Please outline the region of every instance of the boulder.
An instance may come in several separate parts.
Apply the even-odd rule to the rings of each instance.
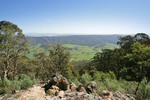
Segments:
[[[113,98],[113,93],[107,90],[103,90],[100,95],[103,99],[107,99],[111,98],[113,100],[112,96]]]
[[[87,93],[95,93],[95,91],[98,87],[99,86],[95,83],[97,82],[91,81],[93,82],[88,83],[85,88],[86,88]]]
[[[69,88],[69,83],[66,78],[59,74],[54,74],[56,75],[53,75],[52,79],[44,86],[45,90],[46,91],[52,87],[54,85],[58,87],[59,87],[60,90],[68,90]]]
[[[122,98],[123,96],[124,95],[120,92],[118,91],[114,93],[113,96],[115,97]]]
[[[70,87],[71,91],[75,92],[77,88],[77,86],[73,83],[71,83]]]
[[[101,94],[103,96],[110,96],[110,92],[107,90],[103,90]]]
[[[86,90],[82,84],[78,85],[79,86],[75,89],[79,92],[82,92],[87,93]]]

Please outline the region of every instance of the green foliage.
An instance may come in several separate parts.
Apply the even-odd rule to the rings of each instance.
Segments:
[[[80,79],[79,79],[82,84],[84,84],[84,85],[89,83],[92,79],[92,77],[87,73],[86,73],[82,75]]]
[[[5,93],[9,94],[11,92],[10,89],[11,84],[10,80],[6,79],[8,78],[7,77],[3,78],[2,82],[1,80],[0,82],[0,94],[4,94]]]
[[[21,83],[22,82],[18,81],[18,79],[14,79],[16,80],[13,80],[11,85],[12,89],[12,91],[15,90],[20,90],[21,88]]]
[[[57,72],[58,73],[62,74],[63,76],[67,76],[68,69],[70,66],[70,54],[68,50],[66,48],[59,44],[55,45],[54,47],[54,45],[52,46],[48,46],[49,55],[50,61],[49,59],[51,66],[52,64],[52,67],[55,73]]]
[[[23,89],[27,89],[27,88],[32,86],[32,85],[36,84],[36,82],[35,78],[32,79],[28,76],[24,74],[22,74],[18,77],[17,75],[13,81],[11,81],[11,91],[13,91]]]
[[[79,82],[78,78],[76,78],[72,79],[71,83],[72,82],[77,85],[81,84],[81,82]]]
[[[128,73],[130,69],[125,67],[123,67],[120,72],[120,76],[124,79],[131,80],[133,78],[131,76],[126,73]]]
[[[112,72],[111,71],[108,73],[98,72],[98,71],[94,74],[93,79],[93,80],[102,81],[106,80],[107,79],[116,79],[115,74]]]
[[[22,74],[19,79],[19,80],[21,83],[21,89],[28,89],[26,88],[31,87],[34,83],[30,78],[30,77],[24,74]]]
[[[2,85],[5,87],[7,87],[11,85],[10,79],[9,81],[6,76],[3,80]]]
[[[114,72],[114,73],[117,78],[117,79],[122,78],[131,81],[136,81],[140,82],[143,77],[149,77],[150,79],[150,75],[147,73],[150,73],[150,41],[149,36],[143,33],[139,33],[134,36],[135,37],[130,36],[120,37],[120,41],[117,43],[119,44],[121,48],[116,49],[112,50],[106,49],[101,52],[96,53],[91,63],[98,71],[108,72],[110,71]]]
[[[26,47],[27,47],[26,40],[25,36],[23,34],[21,29],[16,25],[10,22],[6,21],[0,21],[0,55],[1,65],[3,65],[2,69],[3,71],[2,73],[1,71],[2,78],[9,77],[11,77],[6,75],[10,75],[9,72],[13,72],[13,77],[15,77],[17,65],[17,61],[19,56],[20,56],[20,53],[22,53],[28,50]]]
[[[150,82],[147,81],[145,77],[144,77],[139,86],[137,93],[137,100],[149,100],[150,98]]]
[[[6,93],[4,89],[5,88],[0,88],[0,95]]]
[[[14,92],[15,90],[26,89],[29,87],[30,87],[35,84],[36,84],[36,81],[34,77],[32,81],[31,78],[28,76],[24,74],[22,74],[18,77],[17,75],[13,81],[8,80],[6,77],[2,80],[4,81],[0,81],[0,94],[8,93],[6,94]]]
[[[92,80],[96,82],[99,86],[97,93],[98,91],[98,93],[102,91],[102,90],[117,91],[121,91],[123,93],[129,93],[133,94],[135,91],[135,87],[136,89],[137,83],[135,82],[130,82],[123,80],[119,79],[121,80],[117,80],[113,72],[106,73],[100,72],[96,72],[93,77]]]

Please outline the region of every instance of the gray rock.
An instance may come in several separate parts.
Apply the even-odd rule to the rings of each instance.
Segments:
[[[52,87],[52,85],[54,85],[58,87],[59,87],[60,90],[68,90],[69,88],[69,83],[66,78],[61,75],[57,74],[55,74],[49,82],[44,86],[45,90],[46,91]]]
[[[86,90],[82,84],[78,85],[79,86],[75,89],[79,92],[82,92],[87,93]]]
[[[85,88],[88,94],[89,93],[94,93],[95,91],[98,87],[99,86],[95,83],[97,82],[91,81],[93,82],[88,83]]]
[[[63,91],[59,91],[58,93],[58,97],[63,98],[65,96],[65,92]]]
[[[77,87],[74,83],[71,83],[70,87],[71,91],[76,91]]]

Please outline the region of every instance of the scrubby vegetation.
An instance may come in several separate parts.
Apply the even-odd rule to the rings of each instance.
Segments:
[[[36,85],[36,80],[34,79],[32,79],[28,76],[24,74],[19,75],[21,76],[16,76],[15,79],[10,81],[10,79],[9,81],[7,77],[6,77],[2,80],[0,82],[0,94],[8,93],[7,94],[13,93],[17,90],[24,89],[26,89],[34,85],[35,83]]]
[[[0,94],[9,93],[13,93],[17,90],[26,89],[34,84],[36,84],[36,80],[41,81],[47,81],[54,73],[59,73],[66,77],[70,82],[74,82],[76,84],[82,84],[84,85],[91,81],[95,81],[99,86],[97,93],[103,90],[118,91],[131,94],[135,96],[137,100],[146,100],[150,99],[150,73],[150,40],[148,35],[144,33],[139,33],[134,36],[130,36],[120,37],[118,44],[121,48],[109,49],[107,48],[102,50],[102,52],[97,51],[92,60],[76,61],[71,61],[71,56],[67,48],[59,44],[55,45],[48,45],[46,49],[40,49],[40,52],[35,52],[32,59],[25,54],[30,54],[29,45],[27,44],[25,36],[22,34],[22,30],[16,25],[12,23],[5,21],[1,21],[0,24],[0,78],[1,76],[0,83]],[[65,45],[68,46],[76,46],[74,45]],[[80,49],[79,47],[75,49]],[[36,47],[39,48],[39,45]],[[37,49],[31,48],[35,50]],[[70,48],[72,47],[67,47]]]

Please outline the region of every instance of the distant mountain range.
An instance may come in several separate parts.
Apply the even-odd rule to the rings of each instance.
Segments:
[[[51,33],[51,36],[43,36],[45,35],[39,36],[26,36],[27,40],[29,40],[30,43],[34,45],[36,45],[40,43],[41,44],[44,46],[44,45],[53,44],[70,44],[79,45],[88,46],[92,46],[104,43],[109,43],[116,44],[118,41],[118,37],[123,36],[121,35],[71,35],[61,36],[60,34],[56,35],[58,34],[53,35],[55,34],[52,35]]]
[[[50,36],[64,36],[66,34],[53,33],[24,33],[26,37],[37,37]]]

